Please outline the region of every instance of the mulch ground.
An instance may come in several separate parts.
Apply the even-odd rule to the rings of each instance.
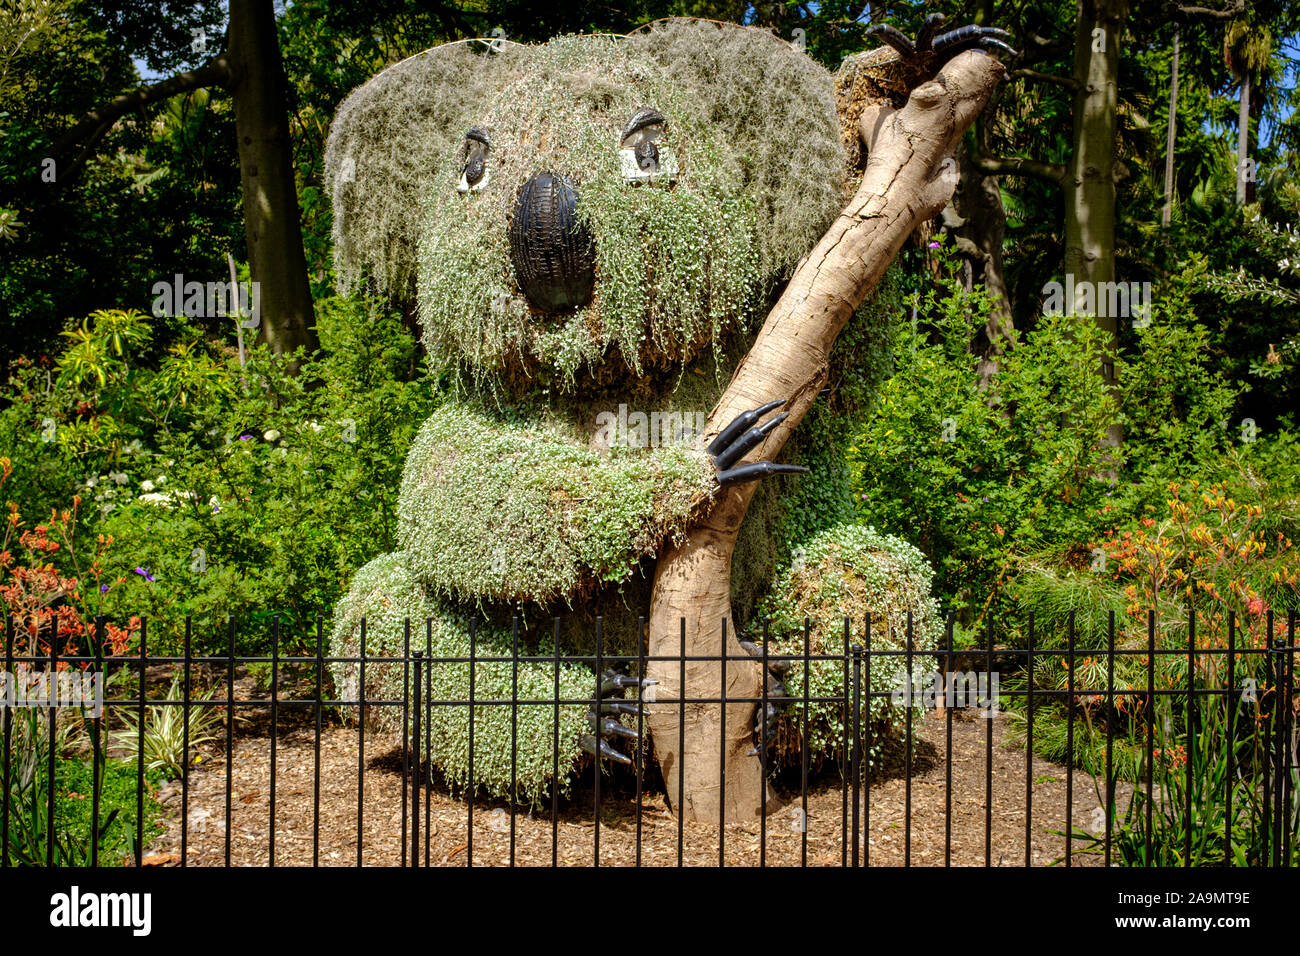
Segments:
[[[945,712],[931,710],[915,729],[910,779],[901,745],[887,753],[869,788],[869,814],[863,809],[859,862],[895,866],[985,866],[1023,866],[1025,862],[1027,773],[1023,748],[1004,744],[1005,716],[993,719],[992,793],[986,792],[988,720],[955,710],[949,763]],[[364,797],[359,792],[358,730],[329,724],[321,734],[319,808],[315,801],[315,728],[309,721],[281,717],[276,750],[275,865],[398,865],[403,863],[404,792],[401,752],[366,737]],[[230,825],[226,825],[227,759],[220,747],[209,747],[189,773],[187,865],[267,866],[270,861],[271,806],[269,726],[254,720],[240,727],[230,758]],[[599,840],[599,865],[628,866],[637,864],[637,807],[634,791],[619,783],[603,783],[599,829],[594,822],[590,771],[552,821],[550,809],[513,811],[513,859],[520,865],[593,865]],[[828,768],[809,781],[806,834],[802,831],[799,784],[781,789],[785,805],[770,809],[765,829],[758,821],[727,826],[722,838],[725,865],[838,866],[852,851],[845,838],[843,784],[836,768]],[[472,852],[474,866],[510,864],[512,812],[504,803],[477,800],[471,816],[466,802],[437,786],[421,788],[420,865],[465,866]],[[648,786],[640,804],[641,866],[668,866],[683,865],[719,865],[719,834],[716,825],[678,824],[663,796]],[[1068,776],[1065,767],[1035,758],[1029,773],[1032,798],[1029,853],[1033,866],[1064,863]],[[178,780],[160,789],[166,831],[149,846],[147,863],[177,866],[181,858],[182,804]],[[1074,826],[1096,833],[1103,825],[1095,779],[1076,770],[1072,774]],[[1072,865],[1101,865],[1097,856],[1081,855],[1076,842]]]

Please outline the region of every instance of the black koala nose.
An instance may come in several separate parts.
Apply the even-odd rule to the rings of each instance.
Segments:
[[[520,190],[509,229],[510,254],[517,282],[529,301],[538,309],[554,312],[581,306],[590,301],[594,287],[594,250],[590,236],[576,215],[576,194],[570,182],[562,177],[542,172],[532,176]]]

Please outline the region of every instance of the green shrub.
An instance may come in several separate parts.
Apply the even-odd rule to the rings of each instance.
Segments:
[[[438,662],[446,658],[470,657],[470,628],[454,611],[427,598],[408,567],[406,554],[396,553],[380,556],[358,571],[348,592],[338,606],[330,639],[330,657],[360,658],[362,624],[365,620],[365,657],[403,657],[407,638],[406,621],[410,620],[410,651],[424,651],[430,659],[426,700],[470,702],[470,664]],[[512,707],[504,704],[478,704],[473,707],[474,785],[489,794],[535,805],[550,794],[554,776],[557,707],[549,703],[518,705],[515,715],[517,734],[511,734]],[[524,661],[515,666],[511,631],[485,624],[474,630],[474,657],[506,659],[474,664],[474,701],[573,701],[592,697],[595,678],[583,667]],[[464,791],[470,787],[470,706],[432,704],[425,710],[430,760],[453,789]],[[567,794],[573,772],[583,757],[577,741],[587,729],[587,703],[559,705],[558,761],[559,791]],[[409,673],[402,663],[366,663],[366,699],[400,701]],[[359,664],[333,663],[330,670],[340,700],[359,701]],[[402,730],[402,706],[368,706],[365,720],[380,731],[395,735]],[[555,648],[544,641],[518,648],[521,655],[553,655]],[[344,718],[356,718],[358,707],[341,707]],[[512,744],[516,787],[511,793]]]
[[[770,657],[790,658],[794,668],[784,680],[792,697],[803,697],[804,620],[809,621],[808,652],[810,656],[844,654],[844,618],[849,617],[852,642],[862,643],[864,622],[870,614],[873,651],[906,651],[910,619],[911,646],[915,653],[910,686],[918,691],[928,685],[925,675],[934,670],[927,652],[938,648],[943,628],[939,609],[930,592],[933,573],[927,560],[916,548],[896,537],[880,534],[870,527],[846,525],[826,530],[795,551],[794,559],[779,575],[762,609],[770,618]],[[870,690],[879,696],[863,697],[863,710],[874,729],[869,762],[879,756],[887,736],[898,733],[906,715],[887,695],[907,686],[905,656],[873,656],[870,671]],[[844,707],[831,701],[810,704],[807,715],[809,755],[818,759],[841,752],[844,739]],[[841,661],[811,661],[807,669],[809,698],[844,696],[844,670]],[[803,707],[797,703],[786,709],[777,741],[777,758],[790,763],[800,758]]]

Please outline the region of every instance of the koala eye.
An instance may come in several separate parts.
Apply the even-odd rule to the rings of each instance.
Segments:
[[[676,163],[667,147],[660,142],[666,132],[667,122],[665,117],[654,108],[644,107],[635,112],[626,125],[620,137],[619,149],[622,176],[625,181],[637,183],[676,179],[677,171]]]
[[[486,186],[490,178],[487,167],[487,161],[490,148],[490,141],[486,130],[476,126],[470,128],[465,135],[463,150],[463,166],[462,175],[456,189],[462,193],[480,190]]]

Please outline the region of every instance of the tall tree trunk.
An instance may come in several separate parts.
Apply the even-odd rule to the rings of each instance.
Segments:
[[[994,58],[970,50],[947,64],[938,80],[917,87],[901,111],[874,105],[865,110],[859,124],[870,155],[863,179],[853,200],[795,273],[710,417],[706,440],[743,410],[783,397],[790,416],[749,457],[775,458],[827,381],[831,347],[847,321],[883,275],[910,233],[923,221],[937,214],[951,198],[953,184],[940,174],[940,165],[984,106],[1005,70]],[[718,655],[722,647],[722,621],[731,619],[729,581],[735,538],[755,488],[751,484],[724,488],[710,513],[688,533],[685,545],[667,550],[658,560],[651,603],[649,649],[652,660],[648,672],[660,682],[649,724],[669,795],[675,795],[681,774],[685,801],[677,809],[685,819],[712,822],[750,819],[758,812],[765,785],[758,756],[749,755],[755,702],[761,694],[761,665],[746,659],[726,664],[726,699],[747,698],[726,706],[724,741],[720,703],[678,703],[684,699],[718,699],[723,679],[722,663],[687,661],[684,692],[679,680],[680,657]],[[685,721],[686,752],[678,750],[679,708]],[[732,632],[727,633],[729,653],[737,649]]]
[[[1164,202],[1161,215],[1163,228],[1167,228],[1170,224],[1173,200],[1174,156],[1176,136],[1177,110],[1181,28],[1176,24],[1172,52],[1170,97],[1169,104],[1165,169]]]
[[[1077,283],[1090,282],[1095,292],[1100,283],[1114,282],[1115,205],[1118,174],[1116,151],[1117,113],[1117,88],[1121,37],[1129,12],[1128,0],[1079,0],[1075,39],[1073,126],[1073,148],[1065,183],[1065,270]],[[1116,386],[1114,363],[1118,325],[1116,316],[1097,314],[1095,323],[1110,336],[1109,354],[1101,370],[1107,386]],[[1116,445],[1122,440],[1118,424],[1110,428],[1109,441]]]
[[[958,250],[970,261],[972,282],[982,284],[990,298],[992,307],[985,325],[972,348],[980,357],[978,373],[981,386],[986,386],[995,374],[1014,329],[1013,313],[1003,269],[1002,249],[1006,222],[999,177],[983,173],[975,164],[966,148],[959,148],[960,181],[952,204],[963,221],[955,230]]]
[[[288,354],[300,345],[313,350],[318,344],[314,329],[314,315],[301,234],[299,207],[296,193],[285,94],[285,82],[272,0],[229,0],[228,56],[241,174],[248,257],[252,279],[260,284],[260,338],[278,354]]]
[[[1250,167],[1251,160],[1250,149],[1251,144],[1250,131],[1252,78],[1250,71],[1246,70],[1240,76],[1239,127],[1237,155],[1236,198],[1238,205],[1255,202],[1255,187],[1253,171]]]

